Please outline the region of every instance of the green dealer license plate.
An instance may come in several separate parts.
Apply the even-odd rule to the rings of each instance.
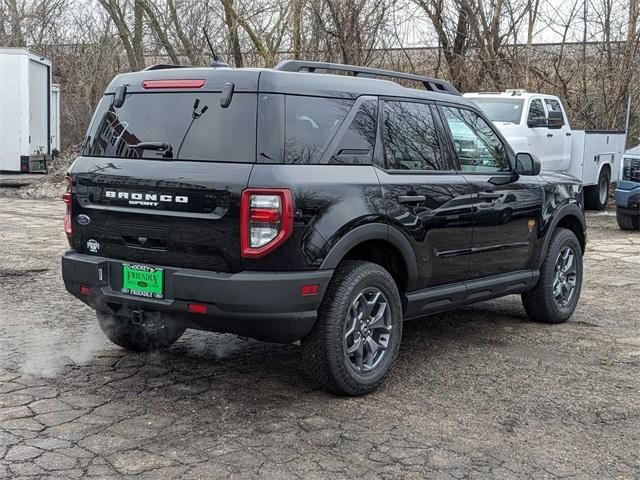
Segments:
[[[163,269],[156,268],[144,265],[130,264],[123,264],[122,269],[122,293],[143,297],[161,299],[164,297]]]

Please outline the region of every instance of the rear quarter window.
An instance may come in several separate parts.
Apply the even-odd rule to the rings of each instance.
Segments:
[[[292,164],[315,164],[320,162],[324,153],[353,105],[353,100],[286,95],[285,100],[285,142],[284,155],[285,163]]]
[[[106,95],[99,104],[83,145],[82,154],[86,156],[175,160],[187,160],[221,162],[255,162],[255,139],[257,94],[251,93],[236,93],[227,109],[220,106],[220,93],[204,92],[167,93],[136,93],[128,95],[122,107],[116,108],[113,104],[113,95]],[[165,143],[169,148],[155,149],[139,147],[145,143]]]

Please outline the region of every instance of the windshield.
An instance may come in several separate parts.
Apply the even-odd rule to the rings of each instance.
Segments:
[[[470,100],[480,107],[491,121],[496,122],[502,122],[519,124],[522,116],[524,101],[521,99],[507,99],[485,98],[470,98]]]
[[[82,156],[176,160],[188,160],[230,162],[255,162],[256,94],[236,93],[227,109],[220,106],[220,93],[181,92],[177,93],[145,93],[129,94],[121,108],[113,106],[113,95],[106,95],[99,104],[83,145]]]

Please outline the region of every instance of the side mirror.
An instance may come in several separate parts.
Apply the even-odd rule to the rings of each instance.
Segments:
[[[548,126],[548,122],[546,117],[534,117],[527,120],[527,126],[530,128],[541,128],[546,127]]]
[[[535,176],[539,174],[541,170],[541,165],[538,159],[529,153],[521,152],[516,155],[516,171],[519,175],[526,176]]]
[[[561,111],[555,111],[551,110],[553,111],[549,111],[548,118],[548,129],[560,129],[564,124],[564,120],[563,115]]]

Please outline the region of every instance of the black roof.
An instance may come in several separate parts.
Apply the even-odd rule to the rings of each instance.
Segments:
[[[205,79],[207,84],[196,91],[220,91],[225,83],[233,82],[235,92],[250,92],[273,93],[318,96],[338,98],[356,98],[363,95],[370,95],[425,99],[469,105],[469,101],[463,98],[451,85],[446,82],[430,78],[380,70],[386,76],[397,73],[399,78],[421,82],[437,82],[443,86],[436,91],[411,88],[405,87],[393,81],[370,77],[378,70],[368,69],[365,74],[347,75],[338,75],[305,71],[292,71],[278,69],[232,68],[176,68],[164,65],[160,67],[152,67],[146,70],[117,75],[107,87],[106,93],[113,93],[118,86],[126,84],[128,92],[147,91],[141,86],[144,80],[164,80]],[[305,65],[314,64],[311,62],[299,62]],[[320,65],[336,65],[334,64],[316,64]],[[352,67],[360,69],[364,67]]]

